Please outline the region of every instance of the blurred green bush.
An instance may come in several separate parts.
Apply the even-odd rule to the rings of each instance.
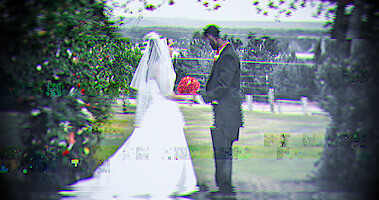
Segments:
[[[82,0],[76,1],[68,0],[46,1],[6,1],[0,5],[0,12],[4,14],[0,22],[0,26],[3,31],[0,36],[2,44],[0,48],[1,109],[27,113],[27,117],[23,124],[25,129],[20,134],[23,144],[22,152],[16,157],[20,161],[17,167],[18,173],[24,174],[18,179],[11,180],[27,183],[61,186],[91,175],[97,164],[91,157],[97,151],[101,138],[101,131],[93,128],[91,124],[101,122],[110,116],[111,101],[123,93],[128,95],[131,78],[141,56],[141,52],[137,49],[126,39],[118,37],[115,23],[108,20],[103,11],[104,7],[103,2],[91,0]]]

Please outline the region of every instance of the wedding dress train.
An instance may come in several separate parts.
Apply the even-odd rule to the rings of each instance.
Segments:
[[[149,80],[146,86],[151,94],[151,98],[149,105],[143,113],[138,127],[136,127],[131,135],[108,160],[104,161],[103,164],[96,169],[93,177],[84,180],[80,180],[69,187],[75,191],[76,199],[133,199],[141,196],[159,200],[168,199],[172,195],[179,196],[189,194],[198,190],[197,181],[186,139],[183,130],[184,122],[182,114],[177,103],[162,96],[159,92],[159,88],[155,80]]]

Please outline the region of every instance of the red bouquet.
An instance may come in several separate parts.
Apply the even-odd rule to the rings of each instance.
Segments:
[[[177,90],[179,94],[190,94],[195,95],[199,89],[200,88],[200,84],[198,80],[196,78],[188,76],[185,77],[180,80]]]

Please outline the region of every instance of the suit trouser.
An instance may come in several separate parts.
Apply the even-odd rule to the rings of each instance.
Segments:
[[[215,177],[217,186],[222,190],[229,190],[233,187],[231,185],[232,163],[232,145],[234,141],[231,140],[226,137],[227,134],[231,134],[233,132],[239,131],[239,128],[219,127],[211,128],[211,133],[214,153],[215,165],[216,170]]]

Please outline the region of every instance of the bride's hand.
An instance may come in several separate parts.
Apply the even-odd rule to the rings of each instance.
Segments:
[[[180,101],[184,101],[191,102],[196,104],[200,104],[200,102],[199,97],[198,99],[196,95],[179,95],[172,93],[166,96],[166,97],[172,100]]]
[[[179,95],[172,93],[168,95],[167,94],[167,98],[171,99],[172,100],[178,100],[185,101],[189,101],[189,97],[188,97],[185,95]]]
[[[198,99],[196,95],[191,95],[191,98],[190,96],[188,100],[194,103],[199,104],[200,104],[200,100]]]

